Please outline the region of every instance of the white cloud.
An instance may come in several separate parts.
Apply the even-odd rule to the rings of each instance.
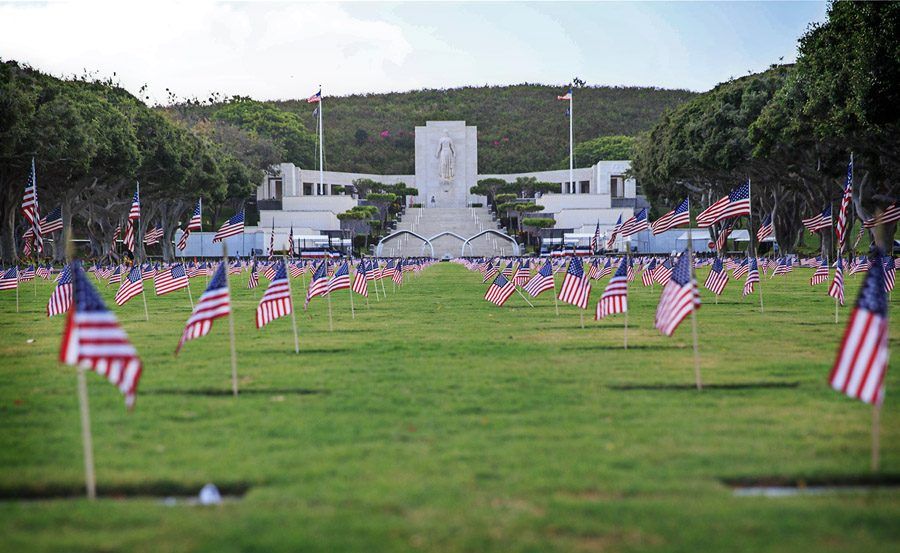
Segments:
[[[359,91],[362,82],[367,90],[392,90],[416,85],[411,79],[397,79],[396,72],[413,49],[398,25],[353,17],[343,7],[333,4],[234,4],[181,2],[123,3],[104,4],[49,3],[40,5],[18,4],[0,5],[0,57],[26,62],[42,70],[57,75],[81,74],[85,69],[118,78],[125,87],[135,93],[143,83],[148,84],[152,101],[164,101],[166,87],[183,96],[204,96],[211,91],[265,98],[303,97],[315,91],[319,83],[326,84],[326,93],[340,94]]]

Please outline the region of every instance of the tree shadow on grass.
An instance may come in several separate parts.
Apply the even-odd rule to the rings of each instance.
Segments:
[[[760,381],[756,382],[727,383],[713,384],[703,384],[703,390],[723,390],[727,391],[734,390],[771,389],[784,389],[795,388],[799,386],[799,382],[795,381],[788,382],[766,381]],[[619,391],[697,391],[696,385],[689,383],[660,383],[656,384],[615,384],[607,385],[607,388]]]
[[[227,396],[233,396],[233,392],[230,388],[226,389],[202,388],[204,389],[159,389],[141,390],[141,395],[171,395],[194,396],[208,396],[212,397]],[[249,388],[239,390],[239,395],[306,395],[329,394],[330,390],[318,389],[294,388],[269,388],[263,389]]]
[[[161,498],[177,496],[184,497],[196,496],[205,483],[189,483],[164,480],[162,481],[147,481],[135,483],[107,484],[97,484],[97,496],[116,499],[133,498]],[[50,482],[12,485],[0,487],[0,500],[81,499],[85,497],[85,488],[83,483],[68,483]],[[235,481],[233,482],[215,482],[222,496],[243,497],[252,486],[249,482]]]

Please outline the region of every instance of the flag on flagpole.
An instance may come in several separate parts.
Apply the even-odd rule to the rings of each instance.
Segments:
[[[760,282],[758,267],[756,258],[751,256],[749,263],[749,269],[744,285],[742,293],[744,297],[753,293],[755,284]]]
[[[188,238],[192,231],[201,231],[202,227],[202,221],[201,208],[202,200],[198,199],[192,216],[182,234],[177,245],[178,251],[183,251],[186,247]]]
[[[574,305],[586,310],[591,289],[591,284],[589,278],[584,273],[582,261],[577,257],[573,257],[569,263],[566,274],[558,295],[558,300]]]
[[[832,209],[830,204],[824,208],[822,212],[812,217],[802,220],[802,224],[811,232],[817,232],[826,228],[830,228],[832,224]]]
[[[154,280],[155,294],[159,296],[175,291],[189,287],[189,280],[185,268],[183,264],[177,264],[158,270]]]
[[[685,317],[700,307],[700,298],[696,284],[692,277],[688,252],[686,250],[680,257],[660,298],[655,319],[655,326],[664,335],[671,336]]]
[[[524,286],[524,290],[533,297],[537,297],[541,292],[555,288],[552,266],[549,259]]]
[[[750,184],[749,182],[734,189],[726,196],[718,200],[697,216],[697,225],[701,228],[706,228],[724,219],[748,215],[750,214]]]
[[[136,237],[138,233],[137,225],[136,221],[140,219],[141,212],[140,207],[139,188],[134,194],[127,220],[125,232],[124,243],[126,247],[130,252],[135,253],[136,249]]]
[[[844,292],[843,269],[843,261],[841,257],[838,257],[835,267],[836,269],[834,276],[828,291],[828,295],[837,299],[842,307],[844,304]]]
[[[894,203],[889,206],[879,215],[864,221],[864,228],[872,228],[878,225],[891,223],[900,220],[900,205]]]
[[[611,314],[622,313],[627,311],[627,282],[628,262],[628,258],[622,258],[618,268],[615,273],[606,286],[596,307],[595,320],[600,320]]]
[[[285,265],[283,262],[278,262],[276,271],[274,276],[260,301],[256,311],[256,324],[257,328],[261,328],[270,322],[278,318],[291,314],[293,311],[292,299]]]
[[[621,228],[622,224],[622,217],[620,213],[616,224],[611,232],[606,244],[606,248],[607,250],[611,249],[616,239],[618,233]]]
[[[34,244],[34,250],[39,254],[43,252],[43,239],[36,184],[36,175],[34,158],[32,158],[31,171],[28,177],[26,184],[21,207],[21,211],[29,224],[32,234],[31,240]],[[27,249],[31,249],[30,244]]]
[[[619,233],[624,237],[628,237],[649,228],[648,213],[647,208],[643,208],[622,224]]]
[[[121,306],[134,297],[142,293],[143,289],[143,279],[142,272],[139,266],[133,266],[123,281],[116,294],[114,300],[117,306]]]
[[[200,298],[187,322],[181,338],[175,351],[176,356],[185,342],[207,335],[211,328],[214,320],[230,314],[230,298],[225,263],[221,262],[218,266],[206,289]]]
[[[327,293],[329,280],[327,273],[327,262],[323,260],[313,275],[308,287],[304,306],[304,310],[309,304],[310,300],[314,297],[323,295]]]
[[[328,282],[327,293],[343,289],[347,289],[351,287],[349,272],[349,264],[345,261],[334,274],[330,281]]]
[[[842,252],[846,244],[848,223],[849,222],[848,213],[849,207],[852,200],[853,159],[852,153],[848,167],[846,181],[841,200],[837,222],[835,230],[838,246],[838,253]]]
[[[241,211],[227,220],[214,235],[213,242],[220,242],[226,238],[238,235],[244,233],[244,228],[245,214],[243,208]]]
[[[72,297],[72,273],[70,265],[66,265],[61,272],[55,288],[49,300],[47,308],[47,316],[51,317],[68,311],[71,305]]]
[[[673,228],[689,224],[690,220],[689,199],[685,199],[681,204],[673,210],[667,213],[655,221],[651,226],[652,234],[657,235]]]
[[[767,238],[774,235],[774,229],[772,217],[772,213],[766,214],[766,216],[757,232],[757,242],[761,242]]]
[[[253,289],[257,287],[259,283],[259,277],[258,273],[257,262],[254,260],[249,276],[248,283],[248,289]]]
[[[876,252],[872,259],[855,306],[849,320],[828,381],[832,388],[851,397],[867,403],[881,405],[884,393],[884,378],[887,371],[889,354],[888,345],[888,322],[887,301],[884,279],[883,262],[880,252]]]
[[[827,281],[829,276],[829,268],[827,264],[824,259],[821,259],[815,271],[810,280],[810,285],[813,286],[820,284]]]
[[[717,257],[714,261],[710,271],[704,284],[705,287],[716,295],[721,295],[729,280],[727,272],[724,268],[721,258]]]
[[[90,369],[105,377],[125,395],[125,402],[128,409],[133,407],[142,370],[142,363],[128,337],[119,324],[114,314],[107,309],[101,297],[86,277],[79,263],[70,264],[73,290],[73,302],[69,311],[60,351],[60,361],[65,364]]]
[[[307,98],[307,103],[318,103],[321,101],[322,95],[321,88],[319,91]]]
[[[591,238],[590,245],[592,254],[599,250],[600,242],[600,225],[598,220],[595,230],[595,232]]]
[[[515,283],[509,280],[502,274],[498,274],[488,289],[485,294],[484,299],[498,306],[502,306],[515,291]]]
[[[353,283],[352,290],[358,294],[367,297],[368,295],[368,281],[366,261],[364,259],[359,262],[357,267]]]
[[[559,95],[557,96],[557,100],[569,101],[572,100],[572,90],[570,87],[569,90],[563,95]]]

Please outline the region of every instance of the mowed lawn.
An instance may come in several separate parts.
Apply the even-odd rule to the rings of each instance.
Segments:
[[[382,300],[356,298],[356,320],[351,320],[347,290],[334,294],[334,332],[329,332],[327,302],[319,297],[298,314],[301,354],[295,355],[289,317],[257,331],[253,312],[265,286],[247,291],[245,275],[232,277],[241,396],[231,398],[227,319],[216,321],[210,336],[188,343],[179,357],[172,356],[190,308],[184,291],[160,298],[148,294],[150,322],[145,322],[140,297],[115,310],[145,363],[135,409],[126,413],[121,394],[97,374],[88,374],[99,499],[9,500],[51,489],[82,489],[83,464],[75,369],[56,362],[64,317],[48,320],[44,314],[51,283],[23,284],[17,316],[14,292],[0,292],[0,492],[0,551],[412,551],[886,551],[900,547],[900,490],[783,498],[735,497],[722,478],[756,477],[813,478],[869,475],[872,408],[831,391],[826,380],[850,307],[841,308],[841,325],[833,324],[834,305],[824,284],[810,289],[808,268],[762,282],[766,313],[760,314],[757,296],[741,301],[741,282],[730,282],[717,306],[706,290],[698,317],[704,383],[742,386],[695,389],[689,320],[669,339],[652,328],[659,290],[630,285],[629,350],[622,350],[624,316],[593,322],[593,309],[607,278],[595,284],[582,330],[577,308],[561,305],[558,318],[549,292],[536,299],[532,309],[516,294],[503,309],[484,302],[481,277],[456,264],[440,263],[419,274]],[[892,362],[881,419],[882,473],[900,474],[900,328],[891,324]],[[205,483],[249,489],[242,499],[214,507],[166,506],[156,497],[117,499],[120,490],[198,490]],[[851,305],[863,275],[848,277],[848,301]],[[304,291],[300,280],[293,280],[295,304],[302,309]],[[195,301],[206,279],[192,281]],[[101,290],[111,306],[114,289]]]

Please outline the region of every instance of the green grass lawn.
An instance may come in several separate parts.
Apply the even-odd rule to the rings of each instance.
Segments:
[[[886,551],[900,547],[900,490],[786,498],[736,498],[721,478],[779,476],[787,479],[868,475],[872,408],[831,391],[826,381],[849,308],[841,308],[841,325],[833,324],[834,305],[823,286],[808,287],[809,269],[762,282],[766,311],[759,313],[758,296],[741,301],[740,283],[730,282],[717,306],[706,290],[698,317],[704,383],[749,386],[692,390],[693,366],[689,319],[672,338],[661,337],[652,325],[659,289],[630,286],[629,351],[621,349],[624,316],[593,322],[593,309],[607,279],[595,284],[584,331],[576,308],[563,305],[557,318],[549,291],[530,308],[515,294],[503,309],[484,302],[481,276],[442,262],[419,275],[382,301],[356,299],[357,319],[351,320],[347,290],[333,297],[335,332],[328,332],[327,301],[317,298],[298,318],[301,354],[294,355],[290,319],[280,319],[259,332],[254,325],[255,306],[264,289],[246,290],[246,275],[232,278],[241,397],[231,398],[227,319],[217,321],[209,337],[187,343],[178,359],[172,355],[191,307],[183,291],[160,298],[148,295],[151,322],[145,322],[140,297],[115,311],[145,362],[136,408],[127,414],[121,394],[97,374],[88,374],[97,476],[100,489],[197,490],[206,482],[249,489],[243,499],[213,507],[165,506],[156,498],[115,499],[0,500],[0,551],[410,551]],[[0,490],[6,497],[50,489],[79,489],[84,483],[75,369],[56,362],[64,317],[46,318],[44,311],[52,284],[38,281],[36,298],[29,282],[21,291],[22,313],[15,315],[15,293],[0,291]],[[881,417],[882,473],[900,473],[900,373],[896,362],[900,332],[894,322],[890,341],[895,353]],[[854,299],[863,275],[848,278],[848,304]],[[294,280],[296,305],[303,306],[302,281]],[[196,300],[205,283],[195,278],[192,289]],[[112,306],[113,287],[101,291]]]

